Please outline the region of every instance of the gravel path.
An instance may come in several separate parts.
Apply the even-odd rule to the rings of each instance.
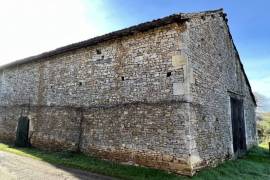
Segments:
[[[0,179],[7,180],[63,180],[61,179],[68,180],[75,180],[79,179],[88,180],[113,180],[113,178],[108,177],[80,170],[69,168],[56,166],[45,162],[26,157],[19,156],[14,154],[0,151]]]

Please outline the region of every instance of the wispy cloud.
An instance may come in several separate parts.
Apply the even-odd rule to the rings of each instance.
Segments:
[[[48,0],[44,1],[40,0],[9,0],[0,2],[0,21],[1,25],[0,32],[0,64],[5,64],[11,61],[53,49],[57,47],[83,40],[106,32],[104,26],[99,25],[103,23],[96,24],[106,16],[106,11],[101,11],[103,0],[94,0],[89,3],[85,0]]]
[[[255,80],[252,80],[250,81],[253,91],[257,92],[267,97],[268,98],[270,98],[270,76],[267,76],[267,77]]]

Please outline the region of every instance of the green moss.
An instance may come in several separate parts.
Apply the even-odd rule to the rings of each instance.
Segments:
[[[215,168],[207,168],[203,170],[193,177],[191,178],[168,173],[164,171],[148,168],[123,165],[111,162],[100,160],[96,158],[84,155],[85,154],[79,154],[68,152],[49,152],[43,151],[33,148],[15,148],[4,144],[0,144],[0,151],[4,151],[44,161],[53,164],[58,165],[62,165],[74,168],[85,170],[110,176],[117,177],[122,179],[141,180],[147,180],[151,179],[156,180],[191,180],[189,179],[200,180],[204,179],[207,180],[214,180],[218,179],[223,180],[238,180],[243,179],[247,180],[252,179],[270,179],[270,156],[267,149],[260,147],[253,148],[244,158],[233,161],[228,161],[222,164]]]

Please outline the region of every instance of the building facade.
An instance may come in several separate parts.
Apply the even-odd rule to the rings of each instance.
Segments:
[[[206,11],[208,12],[177,14],[142,24],[70,45],[48,52],[11,63],[0,68],[0,141],[17,142],[21,136],[27,137],[32,146],[44,149],[78,151],[105,159],[126,163],[136,164],[166,170],[185,175],[192,175],[201,168],[217,164],[226,159],[234,158],[257,143],[256,138],[256,131],[255,112],[256,102],[229,30],[226,17],[222,10]],[[20,121],[29,123],[28,130],[26,124],[26,133],[22,133],[18,125]]]

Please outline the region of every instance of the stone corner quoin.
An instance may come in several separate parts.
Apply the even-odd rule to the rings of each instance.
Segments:
[[[43,149],[79,151],[102,158],[123,163],[129,163],[166,170],[173,172],[190,176],[202,168],[220,163],[227,159],[237,157],[240,151],[248,149],[257,143],[256,138],[255,108],[256,103],[237,51],[228,28],[226,16],[221,9],[207,12],[177,14],[114,32],[81,42],[62,47],[52,51],[20,60],[10,64],[0,67],[0,141],[13,142],[24,135],[18,131],[18,122],[21,117],[27,117],[29,124],[27,136],[32,146]]]

